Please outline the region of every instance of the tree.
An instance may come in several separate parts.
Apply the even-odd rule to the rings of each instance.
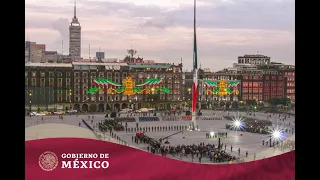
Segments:
[[[274,106],[281,105],[286,105],[290,103],[290,99],[288,98],[283,97],[281,98],[270,98],[268,102],[272,105]]]
[[[289,98],[281,97],[283,98],[279,98],[279,104],[284,105],[288,105],[291,101]]]
[[[246,105],[249,106],[255,106],[257,104],[255,100],[246,100]]]

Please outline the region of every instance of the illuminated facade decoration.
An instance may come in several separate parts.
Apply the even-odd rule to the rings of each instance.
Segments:
[[[238,92],[237,88],[240,84],[240,82],[236,80],[231,81],[227,82],[223,79],[222,79],[218,81],[209,80],[205,80],[205,83],[204,83],[207,88],[208,89],[204,92],[208,95],[212,95],[211,94],[220,96],[221,97],[226,96],[232,94],[237,95],[239,94],[239,90]]]
[[[135,83],[132,79],[132,77],[128,76],[122,84],[122,85],[111,81],[111,80],[104,78],[98,78],[94,79],[93,83],[97,86],[93,87],[88,90],[88,94],[92,94],[98,92],[106,92],[109,94],[122,94],[128,96],[130,96],[138,94],[153,94],[158,91],[165,93],[169,93],[168,89],[164,87],[160,87],[163,82],[163,78],[149,78],[140,84],[135,84]]]

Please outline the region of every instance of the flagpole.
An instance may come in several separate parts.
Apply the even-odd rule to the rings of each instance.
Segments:
[[[196,32],[196,0],[194,0],[194,36],[193,53],[193,73],[194,73],[192,91],[192,115],[191,130],[197,130],[196,125],[196,115],[197,117],[196,110],[197,98],[198,92],[197,88],[198,84],[198,70],[197,53],[197,49]]]

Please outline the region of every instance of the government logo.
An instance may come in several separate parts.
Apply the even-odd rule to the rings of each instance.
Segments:
[[[49,151],[45,151],[47,152],[42,153],[39,158],[39,165],[42,170],[47,171],[51,171],[55,169],[57,167],[58,163],[58,159],[55,153]]]

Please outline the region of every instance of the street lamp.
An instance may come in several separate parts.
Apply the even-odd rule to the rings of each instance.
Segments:
[[[189,97],[190,98],[191,91],[191,88],[188,88],[188,91]],[[188,101],[188,106],[190,110],[190,108],[189,103]],[[189,99],[189,101],[191,100]]]
[[[31,103],[32,93],[30,91],[29,96],[29,101],[30,99],[29,104],[29,111],[31,114]]]

